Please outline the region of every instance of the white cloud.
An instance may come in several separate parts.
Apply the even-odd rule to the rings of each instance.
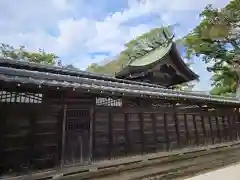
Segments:
[[[114,56],[124,48],[124,44],[131,39],[151,29],[164,23],[167,24],[179,23],[183,26],[179,28],[178,34],[182,34],[186,33],[188,26],[191,28],[195,25],[191,21],[193,17],[189,17],[188,12],[195,12],[195,16],[205,5],[211,3],[216,7],[222,7],[229,1],[209,0],[196,1],[190,0],[174,0],[170,2],[167,0],[128,0],[128,7],[123,8],[121,11],[112,13],[101,19],[97,18],[93,18],[96,8],[93,3],[92,8],[89,11],[89,5],[85,5],[83,0],[23,0],[19,1],[7,0],[0,0],[0,43],[8,43],[12,45],[24,45],[31,50],[35,50],[39,48],[43,48],[47,51],[51,51],[63,58],[65,63],[72,63],[76,65],[80,68],[86,68],[88,63],[99,62],[105,59],[106,55],[100,55],[92,58],[87,54],[95,52],[108,52],[110,56]],[[152,14],[159,16],[159,21],[154,24],[140,22],[134,25],[127,23],[135,20],[133,19]],[[83,16],[85,12],[92,12],[92,17]],[[198,19],[194,17],[196,23]]]

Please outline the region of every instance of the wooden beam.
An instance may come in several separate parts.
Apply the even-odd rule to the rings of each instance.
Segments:
[[[66,117],[67,113],[67,104],[64,104],[63,109],[63,113],[62,128],[62,139],[61,154],[61,167],[65,166],[64,165],[65,157],[65,150],[66,134],[66,130],[67,116]]]

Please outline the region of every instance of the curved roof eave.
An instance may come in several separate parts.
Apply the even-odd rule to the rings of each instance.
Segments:
[[[163,47],[160,47],[154,50],[140,58],[135,60],[129,64],[120,71],[117,74],[116,72],[116,77],[122,77],[130,73],[132,73],[132,71],[138,70],[138,71],[142,69],[150,68],[160,61],[162,59],[169,53],[172,48],[172,42],[170,42],[170,43]]]
[[[173,53],[177,56],[176,57],[176,58],[173,58],[172,57],[173,60],[176,65],[176,66],[180,66],[184,68],[182,68],[184,72],[184,74],[188,77],[187,81],[192,80],[197,80],[199,79],[199,75],[198,75],[189,68],[186,63],[185,63],[180,55],[180,53],[178,51],[175,43],[173,43],[172,48]],[[176,59],[177,58],[178,59],[176,62]]]
[[[175,54],[176,58],[172,58],[174,62],[179,69],[183,69],[184,76],[186,81],[196,80],[200,77],[190,69],[183,60],[180,55],[176,47],[176,45],[174,42],[170,42],[167,46],[158,48],[144,56],[134,61],[121,70],[120,72],[116,73],[116,77],[120,78],[124,76],[134,72],[137,70],[137,71],[152,67],[158,63],[160,61],[167,55],[172,51]],[[177,57],[177,62],[176,60]]]

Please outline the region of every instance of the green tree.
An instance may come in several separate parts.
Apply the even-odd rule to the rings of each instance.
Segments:
[[[193,56],[196,56],[203,60],[208,66],[207,70],[214,73],[212,78],[213,84],[213,88],[211,91],[212,94],[225,95],[230,93],[235,93],[237,85],[237,81],[238,77],[236,72],[232,67],[233,58],[239,49],[240,43],[240,35],[239,31],[240,25],[240,0],[233,0],[225,7],[221,9],[216,9],[209,5],[202,11],[200,15],[202,20],[198,26],[190,33],[184,38],[184,44],[187,48],[187,57],[190,58]]]
[[[14,47],[7,44],[1,44],[0,47],[0,55],[4,57],[8,57],[17,60],[24,60],[37,63],[46,64],[56,65],[56,64],[61,66],[61,61],[60,61],[58,56],[57,56],[53,53],[46,53],[44,50],[40,49],[36,52],[30,52],[26,50],[24,46],[20,46],[19,48],[14,48]]]

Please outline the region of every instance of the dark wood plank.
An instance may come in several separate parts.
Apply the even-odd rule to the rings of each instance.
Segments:
[[[152,128],[154,141],[155,149],[157,149],[157,139],[156,124],[156,114],[154,113],[151,114],[152,122]]]
[[[222,138],[221,134],[219,121],[217,116],[215,116],[216,123],[217,133],[218,138],[221,143],[223,141]]]
[[[213,133],[212,122],[211,115],[208,116],[208,117],[210,129],[210,132],[212,140],[212,144],[216,143],[215,142],[214,134]]]
[[[95,107],[91,107],[90,114],[91,112],[90,129],[90,142],[89,144],[90,148],[89,146],[90,151],[89,156],[90,161],[93,161],[95,157],[94,153],[95,155],[94,151],[96,147],[95,146],[95,129],[96,121],[95,112],[96,114],[95,109]]]
[[[233,140],[234,138],[234,131],[232,129],[232,123],[230,119],[230,114],[227,114],[227,135],[229,136],[230,140]]]
[[[32,112],[28,115],[30,115],[29,117],[30,123],[29,134],[28,138],[29,136],[29,144],[28,148],[29,146],[28,154],[31,166],[32,165],[34,164],[33,158],[34,159],[35,150],[34,147],[36,138],[35,140],[34,136],[35,138],[36,122],[36,115],[38,115],[33,112]]]
[[[128,122],[129,124],[128,115],[126,112],[124,115],[124,129],[125,143],[125,155],[127,155],[131,150],[130,144],[129,133]]]
[[[177,137],[177,145],[180,146],[180,137],[179,126],[179,122],[178,117],[176,112],[174,112],[173,115],[174,123]]]
[[[202,129],[205,141],[204,139],[204,143],[206,143],[206,139],[207,137],[205,124],[204,117],[205,116],[201,115],[201,121]]]
[[[145,144],[144,129],[144,121],[143,114],[141,113],[139,113],[139,120],[140,130],[141,144],[141,153],[144,153],[145,151]]]
[[[189,133],[188,124],[187,118],[187,114],[184,114],[184,121],[185,131],[186,141],[186,145],[189,145],[190,141]]]
[[[112,118],[112,114],[111,110],[109,110],[108,115],[108,158],[110,159],[112,155],[113,147],[113,131],[112,120],[113,122]]]
[[[192,115],[194,128],[195,136],[196,142],[195,140],[197,146],[198,144],[199,146],[199,135],[196,122],[196,116],[194,115]]]
[[[166,112],[165,114],[164,112],[164,125],[165,137],[166,149],[169,150],[170,148],[170,141],[168,129],[167,116]]]
[[[224,139],[227,140],[228,140],[227,131],[226,122],[225,117],[226,119],[226,116],[222,116],[221,119],[222,119],[223,131]]]
[[[67,109],[67,105],[66,103],[63,107],[63,113],[62,128],[62,138],[61,153],[61,168],[64,164],[65,158],[65,150],[66,134],[66,117]]]

